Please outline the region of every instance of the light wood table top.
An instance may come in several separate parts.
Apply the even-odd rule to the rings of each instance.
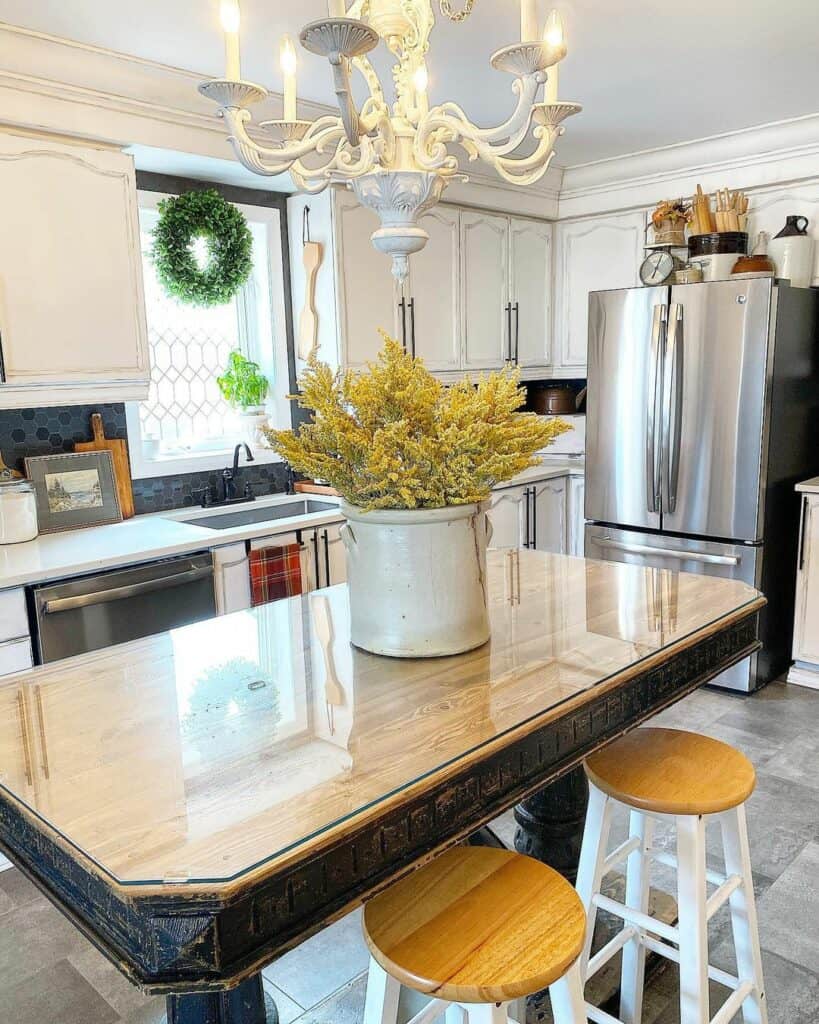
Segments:
[[[83,854],[116,886],[175,886],[206,882],[211,890],[292,863],[394,806],[408,790],[417,791],[541,724],[591,693],[628,677],[762,605],[759,592],[739,582],[533,552],[492,551],[489,556],[492,641],[474,652],[444,659],[402,660],[371,655],[350,646],[347,588],[340,586],[201,623],[3,680],[0,693],[0,798],[24,805],[62,844]],[[324,646],[314,622],[329,619],[332,637]]]

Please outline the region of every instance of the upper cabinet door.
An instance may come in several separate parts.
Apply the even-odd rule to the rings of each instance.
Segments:
[[[643,254],[645,231],[645,215],[641,212],[556,224],[555,365],[566,376],[583,376],[586,364],[588,332],[588,296],[591,291],[626,288],[639,285],[638,271]]]
[[[401,338],[396,315],[398,298],[396,285],[391,273],[391,261],[373,247],[369,236],[380,225],[376,214],[360,205],[351,193],[340,191],[335,194],[336,272],[338,287],[339,320],[343,363],[352,368],[360,368],[376,358],[383,344],[379,329]]]
[[[510,356],[508,275],[509,259],[509,223],[506,217],[475,211],[463,211],[461,215],[461,281],[463,337],[464,341],[463,365],[465,369],[488,369],[501,367]]]
[[[115,150],[65,144],[49,139],[0,134],[0,324],[6,384],[10,391],[14,386],[63,388],[85,384],[128,384],[121,397],[144,398],[147,393],[149,365],[133,158]]]
[[[404,290],[407,306],[405,313],[408,351],[423,359],[428,369],[434,371],[458,371],[460,364],[459,323],[459,213],[457,209],[439,205],[421,218],[418,224],[430,234],[426,246],[410,259],[410,276]]]
[[[513,355],[521,367],[542,367],[551,363],[551,264],[552,224],[522,219],[512,219],[510,229],[512,327],[513,333]]]

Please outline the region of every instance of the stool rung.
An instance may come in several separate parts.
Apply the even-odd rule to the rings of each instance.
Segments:
[[[642,941],[645,948],[678,964],[680,963],[680,955],[678,949],[650,936],[644,936]],[[739,979],[716,967],[708,964],[708,975],[710,979],[730,989],[736,989],[739,984]]]
[[[433,999],[428,1003],[414,1016],[406,1024],[430,1024],[441,1016],[446,1010],[450,1004],[448,1001],[441,999]]]
[[[590,959],[586,972],[586,981],[595,974],[633,938],[640,934],[635,927],[627,927],[619,932]]]
[[[754,990],[754,984],[748,979],[734,991],[717,1013],[711,1020],[711,1024],[729,1024],[747,998]]]
[[[655,861],[671,868],[677,871],[679,870],[678,861],[675,855],[662,850],[653,849],[648,851],[648,855]],[[707,881],[714,885],[720,886],[726,882],[726,875],[710,869],[706,869],[706,877]]]
[[[709,921],[712,917],[724,904],[736,890],[743,884],[740,876],[735,874],[727,878],[719,887],[708,899],[706,905],[706,916]]]
[[[629,855],[640,847],[640,838],[635,836],[630,838],[623,843],[609,854],[605,859],[603,869],[603,875],[609,872],[614,867],[626,859]]]
[[[610,1015],[604,1011],[586,1002],[585,1010],[587,1018],[597,1024],[622,1024],[622,1021]]]
[[[594,895],[593,902],[600,908],[607,911],[629,923],[635,925],[643,931],[656,934],[661,936],[670,942],[679,943],[679,933],[678,929],[639,911],[628,907],[600,893]]]

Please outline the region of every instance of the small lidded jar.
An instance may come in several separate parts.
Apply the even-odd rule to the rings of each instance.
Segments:
[[[37,538],[38,532],[36,501],[34,488],[30,481],[23,479],[0,479],[0,544],[9,544],[25,542]]]

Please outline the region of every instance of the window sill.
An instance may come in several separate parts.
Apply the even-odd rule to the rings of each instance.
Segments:
[[[198,453],[158,455],[148,459],[137,452],[136,445],[131,455],[132,479],[147,479],[188,473],[205,472],[224,469],[232,463],[234,447],[228,449]],[[254,457],[252,465],[265,465],[282,462],[282,457],[269,449],[251,447]],[[247,465],[243,456],[239,467]]]

